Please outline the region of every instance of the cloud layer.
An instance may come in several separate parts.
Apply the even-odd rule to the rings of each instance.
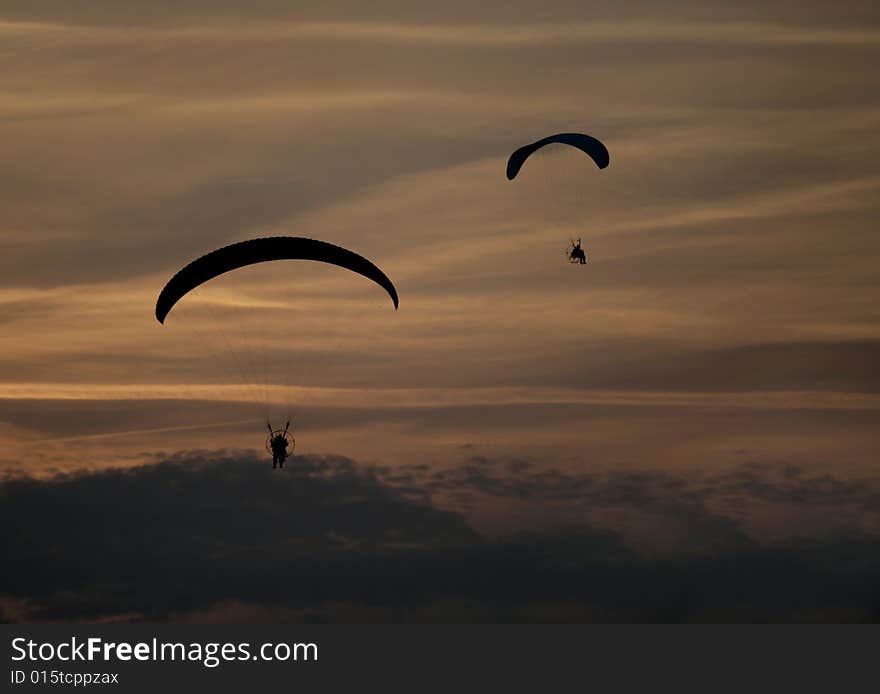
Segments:
[[[447,621],[857,621],[878,619],[878,537],[844,525],[831,534],[797,535],[771,542],[757,542],[743,521],[754,503],[819,508],[838,515],[880,514],[880,486],[809,475],[795,467],[752,463],[730,474],[708,476],[698,484],[679,476],[647,472],[579,475],[537,469],[527,461],[474,459],[454,469],[432,473],[425,464],[393,469],[365,465],[340,457],[297,457],[280,473],[245,453],[180,454],[146,466],[60,476],[47,480],[11,478],[0,485],[7,569],[0,583],[5,620]],[[464,509],[476,501],[496,498],[536,505],[545,520],[514,534],[495,535],[475,532]],[[581,513],[566,520],[552,509],[558,503],[579,505]],[[667,542],[675,537],[674,546],[651,547],[651,528]],[[461,510],[441,510],[440,498]],[[607,523],[607,514],[617,517],[617,529]],[[594,522],[582,512],[586,507],[597,514]]]

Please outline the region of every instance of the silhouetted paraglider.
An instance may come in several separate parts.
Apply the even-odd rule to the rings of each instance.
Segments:
[[[587,261],[586,254],[581,244],[581,239],[579,238],[576,243],[571,241],[568,253],[569,261],[572,263],[578,263],[582,265],[585,265]]]
[[[535,152],[545,146],[558,143],[577,148],[589,156],[601,170],[605,168],[610,164],[610,156],[608,150],[602,142],[591,136],[579,133],[558,133],[544,138],[515,150],[508,159],[506,175],[509,181],[514,179],[527,159]],[[567,253],[570,262],[585,265],[587,261],[585,252],[581,245],[581,239],[575,244],[572,240]]]
[[[283,468],[286,458],[294,452],[295,440],[289,433],[290,422],[289,418],[284,429],[273,430],[271,424],[267,422],[269,433],[266,443],[266,447],[273,457],[273,469],[277,467]]]
[[[373,281],[388,293],[396,310],[399,303],[397,291],[389,277],[369,260],[347,249],[322,241],[300,237],[266,237],[240,242],[215,250],[191,262],[174,275],[161,290],[155,306],[155,317],[163,324],[170,311],[187,294],[213,279],[233,270],[260,263],[281,260],[306,260],[322,262],[344,268]],[[273,467],[283,467],[285,459],[292,454],[295,441],[290,432],[290,414],[284,430],[274,430],[268,420],[269,437],[266,442],[267,451],[272,454]],[[258,369],[252,361],[262,361],[264,372],[267,368],[264,353],[262,360],[240,359],[230,345],[229,348],[234,361],[240,370],[244,382]],[[264,403],[268,412],[269,383],[267,374]],[[204,347],[211,349],[210,340]],[[224,342],[229,343],[223,331]],[[251,340],[245,339],[245,345],[249,344]]]
[[[507,165],[507,180],[514,180],[524,163],[533,153],[547,145],[556,143],[568,145],[577,148],[592,158],[600,169],[606,168],[610,162],[610,155],[604,144],[597,139],[585,134],[573,133],[560,133],[543,138],[537,141],[519,148],[510,155]]]

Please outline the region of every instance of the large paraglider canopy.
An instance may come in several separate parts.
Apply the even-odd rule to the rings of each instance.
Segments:
[[[585,134],[575,133],[561,133],[546,137],[518,149],[511,154],[507,164],[507,176],[508,180],[514,179],[528,157],[538,150],[547,145],[557,143],[568,145],[579,149],[592,158],[600,169],[606,168],[610,161],[610,155],[604,144],[597,139]]]
[[[349,250],[323,241],[300,237],[265,237],[236,243],[213,251],[193,261],[172,277],[162,290],[156,303],[155,314],[159,322],[164,324],[165,318],[177,302],[189,292],[212,279],[233,270],[254,264],[276,260],[295,259],[319,261],[348,269],[371,280],[387,291],[396,309],[398,305],[397,291],[388,276],[369,260]]]

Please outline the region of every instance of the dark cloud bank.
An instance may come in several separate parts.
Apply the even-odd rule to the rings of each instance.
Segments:
[[[7,478],[0,486],[5,570],[0,577],[0,607],[4,621],[131,619],[142,620],[425,621],[880,621],[880,539],[855,532],[767,545],[754,542],[740,527],[735,508],[745,499],[877,512],[877,488],[827,477],[811,477],[794,466],[753,464],[694,483],[670,474],[636,473],[571,475],[536,468],[528,462],[478,459],[438,472],[419,465],[391,470],[330,456],[301,456],[283,472],[274,472],[253,453],[180,453],[146,466],[57,476],[51,479]],[[489,538],[474,530],[463,513],[441,509],[432,501],[441,495],[462,510],[486,500],[513,498],[640,510],[686,524],[700,541],[675,553],[652,557],[632,549],[616,531],[581,525]]]

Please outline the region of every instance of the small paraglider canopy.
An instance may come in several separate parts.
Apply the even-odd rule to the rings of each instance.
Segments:
[[[347,249],[322,241],[301,237],[265,237],[236,243],[213,251],[191,262],[171,278],[162,290],[157,300],[155,314],[158,321],[163,324],[166,317],[177,302],[189,292],[212,279],[230,271],[254,264],[278,260],[314,260],[346,268],[371,280],[387,291],[397,309],[399,301],[396,289],[387,275],[369,260]]]
[[[602,142],[595,138],[585,134],[575,133],[559,133],[541,139],[519,148],[510,155],[507,165],[507,177],[509,181],[514,179],[529,156],[546,145],[557,143],[568,145],[577,148],[592,158],[596,165],[602,170],[610,164],[610,156],[608,150]]]

